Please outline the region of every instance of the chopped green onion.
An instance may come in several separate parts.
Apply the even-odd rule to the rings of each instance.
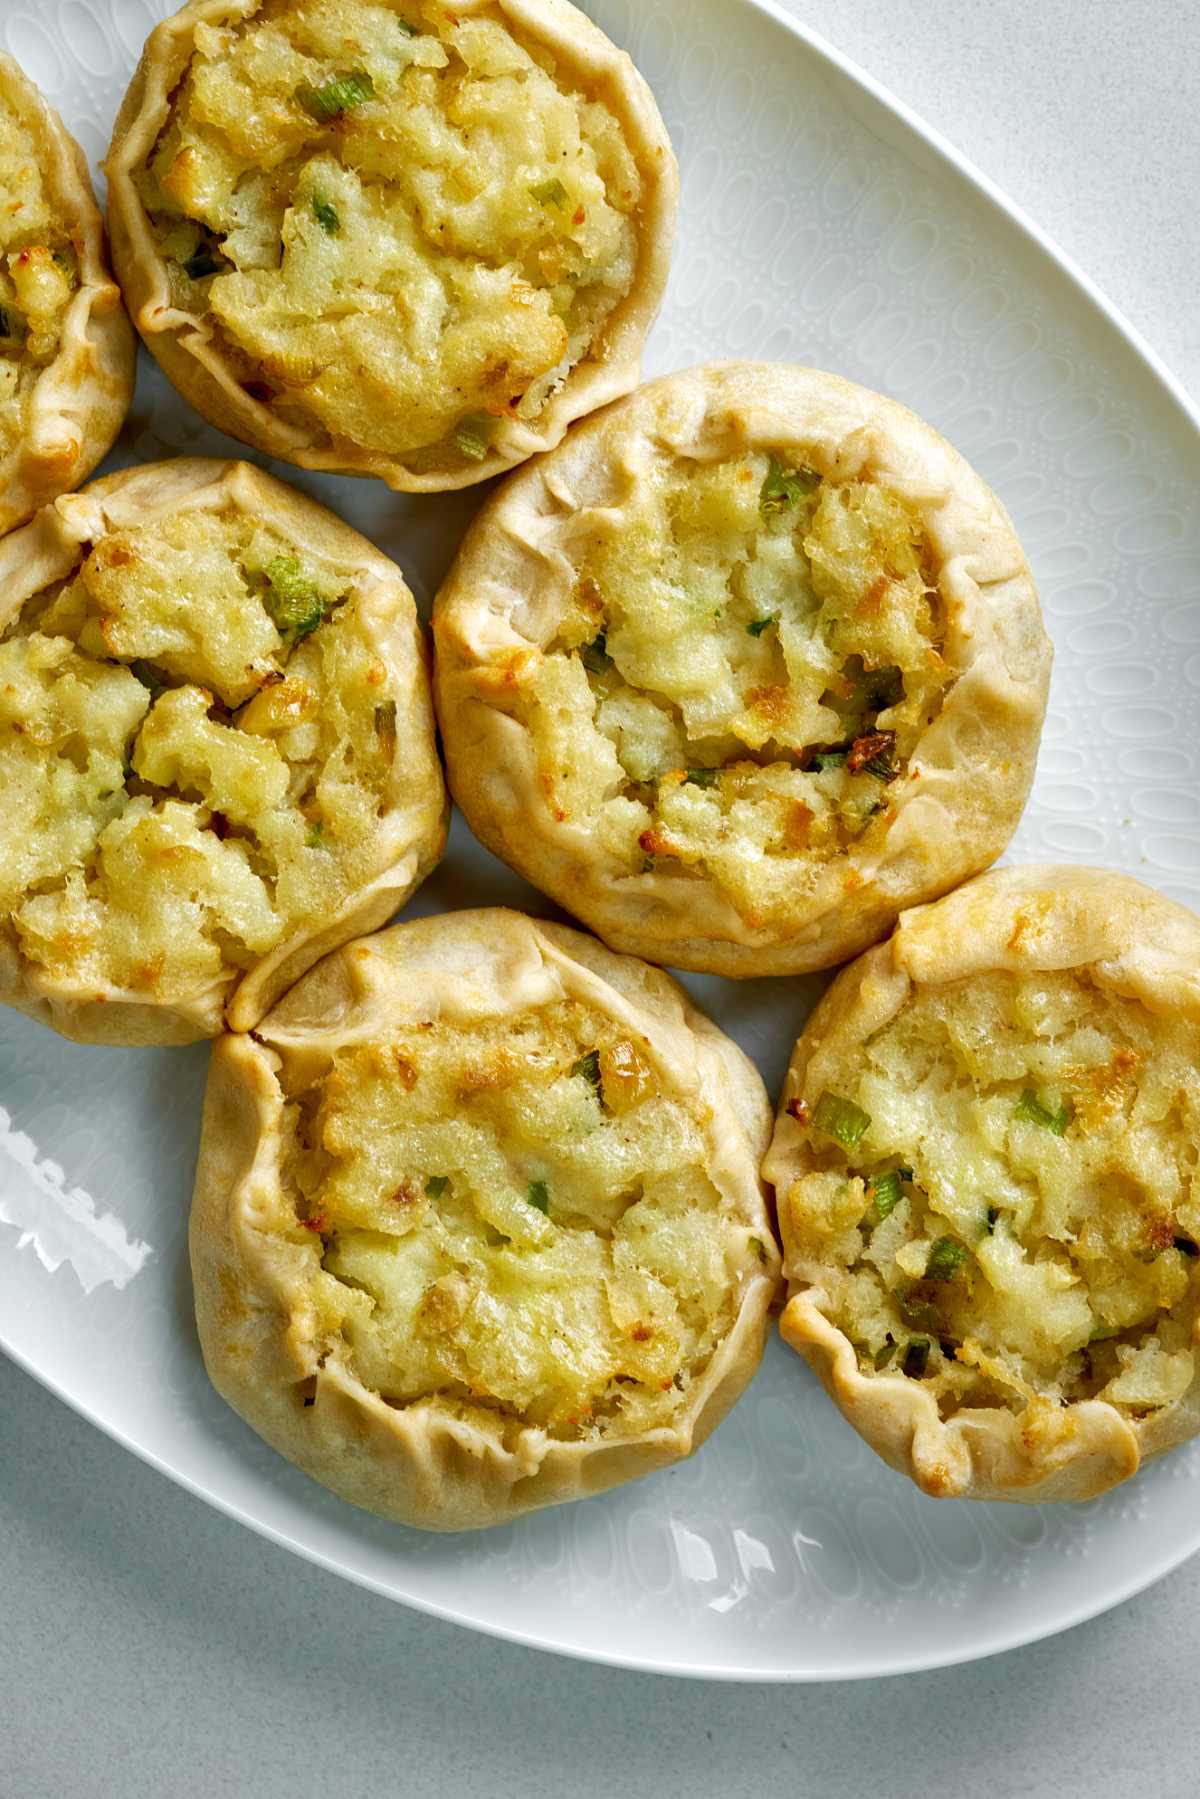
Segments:
[[[814,492],[819,483],[819,475],[807,468],[794,469],[785,467],[771,456],[767,475],[760,490],[759,507],[764,519],[779,514],[797,504],[803,497]]]
[[[452,434],[452,442],[461,455],[472,461],[481,462],[487,457],[490,448],[488,437],[491,427],[491,421],[482,415],[468,414],[458,425]]]
[[[1014,1115],[1016,1119],[1036,1124],[1060,1137],[1064,1135],[1074,1115],[1074,1109],[1069,1101],[1064,1101],[1057,1111],[1052,1110],[1040,1101],[1033,1089],[1027,1088],[1022,1093],[1014,1109]]]
[[[849,752],[845,749],[830,749],[817,751],[812,755],[811,766],[816,772],[825,772],[830,769],[845,767]]]
[[[885,782],[889,782],[897,777],[898,771],[895,766],[896,733],[892,731],[881,732],[877,731],[865,734],[855,739],[850,748],[847,767],[851,774],[866,772]]]
[[[1120,1333],[1116,1327],[1102,1327],[1090,1333],[1089,1343],[1115,1338]]]
[[[765,1263],[769,1260],[766,1245],[757,1237],[753,1236],[749,1239],[756,1251],[761,1262]]]
[[[168,685],[149,662],[139,659],[129,665],[130,671],[141,684],[148,689],[153,701]]]
[[[553,178],[531,186],[529,190],[532,197],[540,203],[546,205],[562,206],[567,198],[567,191],[560,179]]]
[[[526,1197],[529,1204],[543,1214],[548,1215],[550,1199],[547,1184],[543,1181],[539,1180],[531,1183],[528,1188]]]
[[[414,38],[420,34],[420,27],[414,25],[403,19],[396,17],[394,23],[403,35],[409,38]]]
[[[894,1294],[901,1315],[906,1323],[915,1328],[939,1335],[942,1325],[942,1320],[937,1302],[923,1283],[918,1282]]]
[[[914,1338],[906,1345],[902,1366],[905,1375],[914,1379],[922,1379],[926,1371],[931,1344],[929,1338]]]
[[[1200,1249],[1194,1241],[1184,1236],[1176,1235],[1173,1239],[1173,1247],[1186,1257],[1193,1258],[1200,1256]]]
[[[276,556],[266,566],[264,572],[268,584],[264,599],[265,606],[281,635],[294,642],[312,633],[322,622],[330,603],[295,557]]]
[[[875,715],[896,705],[904,698],[904,684],[902,670],[893,664],[871,669],[864,667],[862,657],[856,654],[848,658],[841,669],[841,678],[848,686],[846,693],[831,692],[826,702],[847,720],[861,720],[855,730],[860,735],[873,728],[868,721]]]
[[[942,1236],[931,1245],[926,1264],[925,1279],[936,1281],[949,1281],[955,1279],[967,1262],[969,1253],[965,1247],[950,1236]]]
[[[696,768],[688,770],[685,776],[685,784],[691,784],[706,789],[711,789],[717,784],[721,771],[714,768]]]
[[[874,1368],[879,1371],[886,1367],[896,1353],[897,1345],[894,1339],[889,1335],[885,1343],[874,1355]]]
[[[879,1177],[868,1185],[868,1197],[873,1201],[878,1220],[882,1222],[895,1208],[902,1196],[901,1189],[901,1178],[898,1170],[893,1170]]]
[[[995,1227],[1000,1217],[1000,1212],[999,1208],[993,1205],[988,1205],[986,1215],[986,1230],[988,1235],[994,1234]]]
[[[850,1100],[827,1090],[822,1093],[812,1113],[812,1122],[819,1129],[839,1142],[848,1150],[856,1148],[869,1128],[871,1116]]]
[[[594,674],[601,675],[612,665],[612,659],[607,653],[605,632],[601,631],[594,640],[582,649],[581,658],[585,668]]]
[[[438,1175],[427,1178],[425,1185],[425,1192],[430,1198],[439,1199],[446,1191],[449,1184],[449,1177]]]
[[[318,195],[312,197],[312,209],[315,219],[326,234],[335,235],[340,231],[341,220],[335,206],[329,201]]]
[[[570,1075],[582,1077],[599,1093],[601,1083],[600,1060],[598,1050],[593,1049],[582,1056],[570,1068]]]
[[[756,638],[760,637],[770,625],[777,623],[777,619],[773,616],[754,619],[746,625],[746,629],[748,634]]]
[[[901,1165],[897,1168],[896,1172],[902,1180],[912,1182],[914,1178],[914,1170],[909,1166],[905,1165]]]
[[[863,765],[863,771],[886,784],[898,778],[898,772],[890,756],[879,755],[873,758]]]
[[[317,848],[325,848],[323,824],[318,821],[311,826],[307,834],[306,842],[308,847]]]
[[[872,712],[887,710],[899,703],[904,697],[903,676],[898,666],[887,666],[868,672],[864,678],[864,696],[866,709]]]
[[[295,98],[304,110],[317,122],[324,123],[339,117],[347,111],[374,97],[375,90],[372,78],[366,71],[357,70],[340,73],[318,88],[309,83],[302,83],[295,91]]]

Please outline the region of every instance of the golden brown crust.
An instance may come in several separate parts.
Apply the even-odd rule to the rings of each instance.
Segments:
[[[191,1222],[191,1255],[200,1337],[210,1378],[229,1403],[275,1448],[350,1502],[397,1521],[443,1531],[499,1524],[532,1509],[593,1494],[686,1456],[705,1439],[743,1390],[760,1360],[769,1306],[777,1288],[778,1258],[755,1168],[771,1126],[760,1080],[742,1053],[691,1007],[681,989],[660,972],[617,957],[578,933],[498,909],[414,921],[341,949],[310,972],[266,1017],[254,1037],[225,1036],[214,1046]],[[734,1325],[687,1394],[672,1425],[633,1435],[562,1441],[542,1429],[454,1416],[431,1401],[389,1405],[356,1378],[344,1343],[324,1343],[315,1325],[311,1285],[317,1250],[282,1239],[279,1160],[284,1120],[279,1070],[304,1083],[318,1075],[338,1047],[406,1019],[506,1015],[565,995],[581,999],[634,1026],[660,1072],[678,1092],[700,1095],[710,1108],[708,1172],[729,1204],[762,1235],[764,1259],[746,1273]]]
[[[40,168],[51,201],[66,224],[79,261],[79,285],[69,304],[58,352],[35,382],[27,428],[9,455],[0,460],[0,535],[25,521],[46,503],[78,486],[108,452],[124,420],[132,397],[135,367],[135,339],[116,284],[108,268],[103,226],[95,201],[85,156],[56,113],[11,57],[0,52],[0,97],[15,110],[37,147]]]
[[[321,506],[249,464],[192,457],[115,472],[44,508],[29,524],[0,541],[0,636],[29,598],[72,572],[87,549],[110,532],[190,510],[215,511],[233,507],[249,518],[274,525],[299,548],[352,570],[377,653],[406,709],[379,824],[381,870],[368,885],[348,894],[337,915],[288,937],[240,976],[235,969],[202,991],[162,1000],[108,983],[77,984],[24,958],[10,926],[0,925],[0,1002],[38,1019],[75,1041],[130,1045],[185,1043],[216,1035],[226,1027],[249,1030],[294,981],[330,950],[387,920],[436,866],[444,848],[449,810],[435,740],[426,643],[409,590],[398,568],[366,539]]]
[[[435,691],[451,789],[477,837],[617,949],[678,967],[739,977],[791,974],[832,966],[879,939],[904,907],[934,898],[990,863],[1010,839],[1031,784],[1052,659],[1033,582],[1007,514],[982,481],[946,442],[902,406],[830,374],[782,365],[727,363],[702,366],[651,383],[573,431],[565,443],[506,482],[478,513],[435,603]],[[887,832],[832,858],[783,923],[755,924],[711,878],[675,872],[660,859],[636,874],[599,841],[588,820],[557,818],[540,783],[532,734],[511,709],[512,667],[540,657],[539,633],[575,577],[576,545],[586,543],[589,509],[611,522],[647,445],[664,446],[686,460],[708,461],[783,443],[810,445],[814,466],[832,475],[874,470],[919,505],[941,572],[948,627],[944,655],[956,677],[938,714],[919,739],[908,777],[889,790],[893,810]]]
[[[631,61],[567,0],[495,0],[495,5],[521,36],[550,50],[583,91],[602,98],[620,121],[645,189],[639,212],[639,256],[630,291],[609,316],[594,343],[534,422],[499,419],[486,458],[456,471],[421,471],[394,455],[335,447],[317,425],[307,431],[284,423],[242,387],[206,322],[172,305],[168,278],[134,180],[167,117],[172,93],[184,75],[197,25],[253,17],[260,0],[193,0],[151,33],[116,120],[106,168],[109,181],[109,223],[114,263],[130,313],[146,345],[176,388],[209,422],[253,447],[301,467],[382,478],[394,491],[445,491],[477,484],[559,443],[571,422],[631,390],[638,379],[642,346],[660,305],[668,274],[678,195],[678,167],[653,96]],[[463,17],[492,5],[494,0],[465,0],[456,10]]]
[[[1200,919],[1131,878],[1088,867],[1035,865],[992,870],[942,900],[904,913],[891,939],[841,971],[823,997],[798,1042],[787,1074],[763,1175],[782,1195],[814,1166],[806,1133],[788,1108],[814,1105],[847,1055],[894,1019],[916,988],[949,983],[993,971],[1082,970],[1095,985],[1136,1000],[1151,1012],[1200,1019]],[[829,1295],[818,1285],[796,1280],[790,1264],[788,1208],[779,1207],[789,1296],[779,1325],[785,1340],[809,1362],[848,1421],[885,1460],[933,1496],[1039,1502],[1094,1497],[1135,1472],[1143,1461],[1200,1433],[1200,1374],[1180,1400],[1138,1418],[1103,1400],[1032,1404],[1019,1414],[997,1407],[962,1409],[944,1420],[929,1388],[901,1373],[864,1371],[850,1339],[829,1319]]]

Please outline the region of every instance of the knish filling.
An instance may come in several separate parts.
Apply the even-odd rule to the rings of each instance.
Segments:
[[[396,1406],[427,1399],[458,1416],[479,1411],[567,1439],[636,1432],[669,1422],[733,1324],[744,1285],[766,1252],[708,1178],[704,1138],[692,1106],[669,1091],[635,1041],[616,1022],[576,1001],[562,1001],[514,1017],[461,1025],[438,1019],[340,1050],[322,1081],[293,1100],[291,1146],[284,1170],[295,1240],[314,1243],[316,1305],[328,1350],[340,1338],[360,1379]]]
[[[292,424],[321,427],[333,444],[406,457],[415,468],[458,467],[485,459],[499,417],[535,420],[632,284],[641,183],[617,120],[605,105],[573,90],[547,50],[523,47],[495,10],[460,18],[438,0],[268,0],[248,22],[197,27],[192,58],[150,161],[137,178],[179,306],[208,319],[250,394]]]
[[[764,923],[793,907],[833,857],[886,828],[918,738],[943,701],[952,677],[942,656],[941,608],[930,550],[918,514],[901,496],[868,476],[846,481],[825,480],[797,460],[754,452],[720,463],[690,466],[663,454],[642,472],[610,523],[598,512],[580,554],[572,598],[542,655],[517,669],[517,706],[536,744],[540,784],[556,820],[587,821],[621,869],[707,878],[719,886],[748,921]]]
[[[11,453],[27,426],[31,393],[39,375],[58,355],[66,311],[79,283],[77,256],[66,225],[48,195],[39,167],[33,138],[7,102],[0,97],[0,316],[0,457]]]
[[[1169,1405],[1192,1381],[1200,1240],[1200,1103],[1196,1083],[1200,1028],[1147,1010],[1072,973],[999,974],[915,993],[894,1021],[870,1038],[810,1106],[792,1102],[820,1167],[796,1181],[786,1196],[790,1275],[820,1286],[829,1296],[829,1316],[856,1345],[862,1366],[919,1379],[934,1393],[945,1416],[964,1406],[1008,1407],[1100,1397],[1135,1415]]]
[[[145,528],[113,531],[91,548],[73,576],[28,601],[0,648],[0,789],[3,794],[0,917],[29,961],[81,986],[110,983],[162,1000],[193,993],[244,969],[306,922],[329,914],[375,868],[382,796],[396,748],[396,706],[344,574],[308,561],[275,530],[235,514],[184,512]]]

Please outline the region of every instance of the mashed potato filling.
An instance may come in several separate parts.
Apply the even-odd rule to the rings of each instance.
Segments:
[[[377,873],[380,796],[395,752],[395,707],[384,699],[387,671],[376,655],[345,576],[312,567],[276,532],[241,516],[185,512],[145,528],[112,531],[91,548],[72,577],[28,601],[0,648],[0,792],[4,793],[0,918],[28,960],[81,987],[114,985],[163,1001],[230,979],[307,922],[329,915],[355,886]]]
[[[524,681],[521,714],[536,743],[540,782],[557,821],[586,820],[625,870],[706,874],[751,923],[790,913],[829,860],[872,833],[882,835],[917,739],[942,704],[951,676],[941,654],[940,598],[920,517],[902,497],[872,478],[829,481],[795,460],[755,452],[701,466],[660,454],[640,471],[617,512],[590,514],[573,593],[552,640]]]
[[[838,1069],[813,1107],[792,1103],[820,1167],[795,1182],[786,1196],[790,1272],[825,1289],[831,1318],[855,1344],[864,1365],[926,1380],[943,1409],[1101,1398],[1135,1414],[1166,1406],[1192,1382],[1200,1241],[1200,1089],[1200,1029],[1185,1019],[1150,1015],[1141,1005],[1069,972],[1019,977],[1001,973],[915,992],[895,1019],[862,1045],[854,1066]]]
[[[191,63],[138,188],[169,266],[176,304],[206,318],[241,372],[246,390],[297,426],[321,427],[333,443],[414,458],[419,468],[483,460],[497,416],[535,418],[632,285],[641,181],[615,115],[572,89],[546,50],[525,48],[492,8],[463,18],[436,0],[267,0],[247,22],[197,27]]]
[[[359,1379],[397,1406],[428,1398],[460,1415],[479,1407],[567,1439],[667,1425],[734,1322],[755,1248],[707,1175],[704,1132],[690,1105],[670,1091],[619,1024],[580,1002],[564,1000],[517,1016],[462,1024],[439,1019],[339,1050],[323,1080],[297,1097],[285,1184],[296,1206],[298,1239],[321,1238],[322,1253],[315,1297],[323,1330],[344,1340]]]
[[[0,96],[0,310],[0,456],[10,453],[26,430],[32,390],[40,374],[58,354],[67,307],[78,285],[78,263],[67,226],[47,191],[39,166],[34,139],[9,103]]]

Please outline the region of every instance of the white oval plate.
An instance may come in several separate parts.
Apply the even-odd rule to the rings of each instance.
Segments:
[[[267,1536],[377,1592],[486,1631],[597,1660],[711,1677],[808,1680],[874,1675],[968,1660],[1067,1627],[1142,1588],[1200,1546],[1199,1451],[1180,1451],[1104,1500],[1079,1508],[933,1503],[879,1463],[844,1424],[801,1363],[775,1342],[748,1396],[694,1461],[603,1498],[478,1536],[437,1538],[389,1526],[345,1507],[261,1445],[207,1387],[191,1323],[185,1228],[207,1050],[80,1050],[9,1014],[0,1023],[0,1343],[50,1389],[163,1472]],[[682,162],[684,203],[670,297],[649,348],[648,373],[731,354],[826,365],[899,397],[937,425],[992,481],[1016,518],[1042,589],[1058,659],[1037,784],[1012,857],[1086,860],[1132,871],[1192,905],[1200,904],[1200,754],[1192,739],[1200,694],[1200,422],[1155,359],[1085,281],[997,193],[885,93],[770,5],[743,0],[595,0],[588,10],[634,56],[657,92]],[[0,32],[97,159],[142,39],[166,0],[21,0],[5,7]],[[401,500],[367,484],[282,470],[395,554],[427,602],[475,500]],[[776,1082],[818,983],[690,981],[690,986]],[[145,367],[117,464],[185,451],[236,454]],[[547,903],[484,853],[457,820],[448,858],[411,909],[415,913],[499,900],[546,913]]]

